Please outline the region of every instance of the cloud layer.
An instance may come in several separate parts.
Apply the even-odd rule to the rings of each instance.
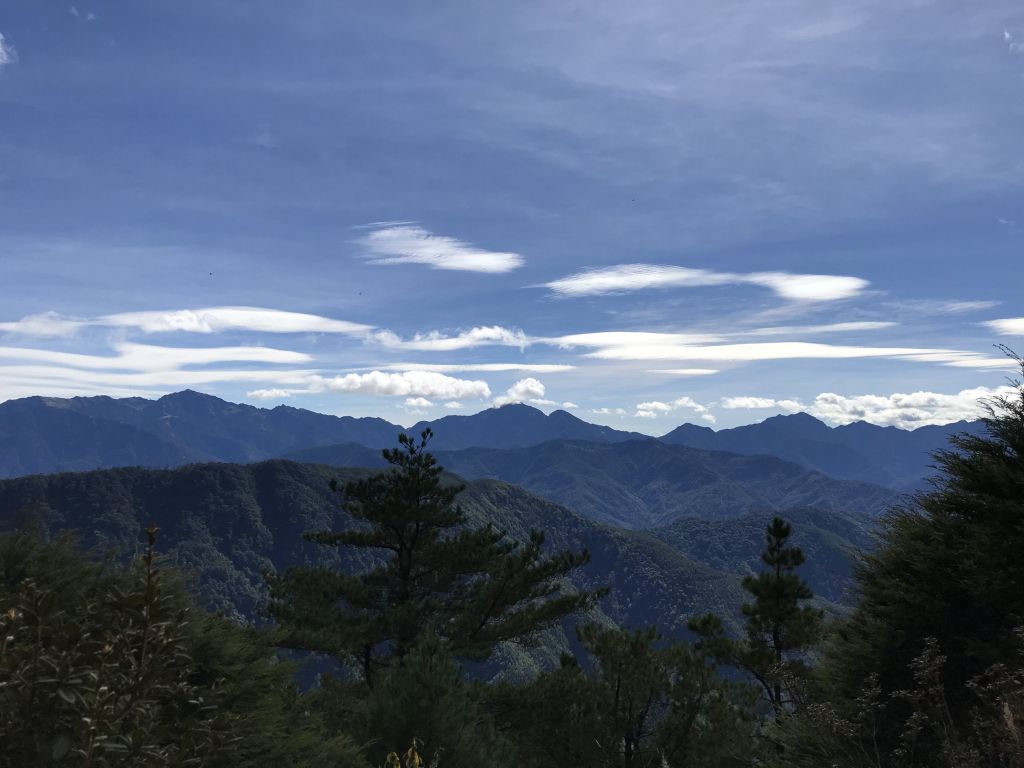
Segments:
[[[434,234],[415,224],[402,223],[379,227],[356,240],[363,250],[364,257],[376,264],[422,264],[435,269],[495,273],[504,273],[520,267],[525,260],[517,253],[488,251],[456,238]]]

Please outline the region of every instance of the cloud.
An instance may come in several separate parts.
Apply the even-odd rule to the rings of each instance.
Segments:
[[[186,366],[207,365],[231,362],[250,362],[274,364],[293,364],[309,362],[312,358],[308,354],[266,347],[251,347],[176,348],[123,342],[112,345],[117,355],[90,355],[32,348],[10,347],[0,347],[0,359],[51,364],[75,369],[134,370],[150,372],[175,370]]]
[[[805,334],[810,335],[826,333],[839,333],[878,330],[894,327],[897,323],[889,321],[858,321],[809,326],[784,326],[755,329],[747,332],[743,335],[763,336],[780,335],[790,335]]]
[[[146,333],[181,332],[208,334],[232,330],[253,331],[271,333],[327,333],[360,334],[371,330],[372,326],[333,319],[317,315],[263,308],[230,306],[170,311],[151,311],[108,315],[94,320],[94,324],[136,328]]]
[[[88,321],[63,316],[55,312],[50,311],[42,313],[26,316],[17,321],[5,322],[0,322],[0,331],[11,334],[43,338],[54,337],[66,337],[72,335],[82,327],[89,324]]]
[[[681,408],[692,410],[698,414],[703,419],[712,423],[716,421],[715,417],[707,407],[697,402],[688,396],[684,396],[670,402],[652,401],[643,402],[636,405],[635,417],[653,419]]]
[[[554,373],[575,370],[576,366],[563,364],[496,363],[435,364],[425,363],[406,363],[398,362],[379,367],[389,370],[405,371],[410,370],[422,370],[446,373],[455,372],[500,372],[519,371],[537,373]]]
[[[288,398],[292,397],[292,392],[288,390],[276,388],[260,389],[250,391],[246,393],[247,397],[258,400],[272,400]]]
[[[628,413],[624,408],[617,408],[601,407],[599,408],[593,409],[589,412],[599,415],[609,415],[624,416]]]
[[[488,345],[512,346],[523,348],[531,343],[523,331],[515,329],[508,329],[501,326],[481,326],[462,332],[455,336],[445,336],[436,330],[427,334],[418,334],[409,340],[404,340],[390,331],[385,330],[374,333],[371,338],[386,347],[394,349],[425,351],[452,351]]]
[[[610,267],[579,272],[543,285],[559,296],[570,297],[617,294],[655,288],[720,286],[725,285],[752,284],[768,288],[784,299],[805,302],[828,301],[850,298],[862,292],[869,284],[866,280],[854,277],[825,275],[797,274],[782,272],[732,273],[667,265],[637,264],[623,264]]]
[[[410,371],[399,373],[373,371],[365,374],[351,373],[329,379],[323,379],[321,383],[324,388],[333,391],[408,397],[435,397],[441,399],[473,398],[478,399],[489,397],[491,393],[485,381],[459,379],[428,371]]]
[[[18,58],[17,52],[1,32],[0,34],[0,69],[17,62]]]
[[[516,382],[509,387],[505,395],[494,398],[493,406],[499,407],[503,405],[514,403],[531,402],[535,404],[554,404],[553,401],[545,400],[545,385],[535,378],[527,377]]]
[[[455,401],[452,401],[444,403],[444,408],[451,410],[456,410],[461,409],[464,407],[462,403]]]
[[[1024,336],[1024,317],[1019,318],[1011,318],[999,319],[985,322],[984,325],[1001,335],[1014,336]]]
[[[611,344],[586,355],[590,357],[611,360],[664,360],[730,362],[745,362],[796,359],[838,359],[891,358],[920,362],[931,362],[957,367],[997,368],[1013,367],[1015,362],[1002,358],[991,358],[979,353],[957,350],[918,348],[849,346],[804,342],[766,342],[710,345],[682,344],[669,341],[653,340],[647,343]]]
[[[910,429],[931,424],[944,424],[962,420],[976,419],[985,413],[979,399],[1011,394],[1014,390],[1009,387],[992,388],[979,387],[963,390],[954,394],[944,394],[926,391],[885,395],[869,395],[845,396],[833,393],[820,393],[808,409],[809,413],[831,424],[844,424],[860,420],[876,424]]]
[[[796,412],[801,410],[805,407],[797,400],[787,399],[779,400],[770,398],[751,396],[724,397],[719,402],[724,409],[775,409],[785,412]]]
[[[665,374],[683,376],[695,376],[710,375],[720,373],[719,369],[703,368],[675,368],[673,369],[658,369],[648,370],[647,373]]]
[[[423,397],[415,397],[413,398],[407,398],[404,403],[405,408],[422,408],[433,407],[434,403],[431,401]]]
[[[419,226],[411,223],[394,223],[371,231],[357,241],[365,250],[364,256],[375,264],[397,264],[410,263],[427,265],[435,269],[469,271],[487,273],[504,273],[520,267],[525,260],[517,253],[485,251],[455,238],[433,234]]]
[[[636,345],[665,344],[694,345],[719,341],[722,337],[705,334],[696,334],[628,331],[604,331],[600,332],[580,333],[556,337],[535,339],[536,342],[567,348],[578,346],[591,347],[628,347]]]
[[[561,403],[561,408],[568,410],[578,409],[579,405],[570,401],[566,401]]]
[[[334,333],[361,335],[372,330],[372,326],[303,313],[263,308],[230,306],[193,309],[120,313],[88,319],[68,317],[52,311],[25,317],[17,321],[0,323],[0,331],[20,335],[42,337],[67,337],[87,326],[133,328],[146,333],[164,333],[177,332],[210,334],[233,330],[272,333]]]

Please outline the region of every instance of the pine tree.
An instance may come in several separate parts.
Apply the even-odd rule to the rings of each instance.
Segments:
[[[810,586],[794,571],[806,561],[800,548],[788,545],[792,527],[776,516],[766,529],[766,545],[761,561],[768,567],[755,576],[745,576],[742,587],[754,598],[753,602],[744,604],[742,610],[747,619],[743,639],[735,640],[726,637],[721,619],[711,613],[690,623],[690,628],[702,638],[701,645],[722,664],[739,668],[751,676],[762,689],[769,705],[777,718],[795,709],[799,703],[796,689],[791,683],[806,673],[805,654],[821,639],[824,617],[821,611],[807,604],[814,596]]]
[[[277,619],[283,646],[331,655],[362,671],[363,679],[372,687],[377,670],[404,656],[427,631],[447,640],[458,658],[486,660],[497,643],[510,640],[529,641],[537,632],[565,616],[592,607],[597,593],[580,593],[564,587],[564,576],[589,561],[587,551],[543,554],[543,533],[533,532],[526,543],[512,541],[491,525],[472,527],[455,500],[464,487],[444,480],[442,468],[426,449],[432,434],[428,428],[418,441],[400,434],[398,448],[385,450],[382,455],[393,467],[387,472],[340,487],[345,507],[360,525],[346,531],[313,533],[309,538],[321,544],[383,555],[383,561],[366,572],[354,573],[323,569],[295,568],[271,580],[271,614]]]
[[[852,704],[862,698],[865,690],[876,689],[863,729],[857,735],[860,747],[883,756],[914,753],[902,765],[945,765],[942,755],[954,744],[971,740],[979,707],[1008,704],[1020,693],[978,694],[990,677],[1008,679],[1024,671],[1020,647],[1020,631],[1024,624],[1024,424],[1024,385],[1014,380],[1011,393],[987,401],[986,434],[954,437],[950,448],[934,456],[939,473],[933,489],[892,510],[884,520],[878,549],[864,557],[856,575],[858,602],[849,618],[840,622],[825,650],[822,675],[827,705],[848,722],[859,718]],[[942,659],[929,685],[929,700],[942,703],[943,716],[926,725],[915,697],[922,688],[920,673],[923,659]],[[1017,698],[1017,709],[1004,711],[991,722],[1005,719],[1013,726],[1023,715]],[[1003,765],[992,751],[983,753],[982,765]]]

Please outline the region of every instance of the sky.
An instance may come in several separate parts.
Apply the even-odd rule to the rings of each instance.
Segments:
[[[907,428],[977,416],[979,399],[1001,392],[1019,367],[994,345],[1024,351],[1024,9],[1019,0],[852,0],[839,4],[802,0],[333,3],[322,0],[201,2],[9,0],[0,5],[0,401],[34,395],[159,396],[185,387],[268,408],[281,404],[403,423],[520,401],[619,428],[659,435],[686,421],[723,428],[802,410],[835,425],[859,419]]]

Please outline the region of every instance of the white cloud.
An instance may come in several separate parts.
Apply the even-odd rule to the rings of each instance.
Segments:
[[[527,377],[516,382],[509,387],[505,395],[495,398],[493,402],[494,406],[500,406],[513,403],[531,402],[535,404],[554,404],[553,401],[545,400],[545,385],[535,378]]]
[[[360,334],[370,331],[372,326],[333,319],[317,315],[264,308],[229,306],[169,311],[149,311],[108,315],[94,320],[94,324],[136,328],[146,333],[175,332],[186,332],[208,334],[232,330],[253,331],[271,333],[327,333]]]
[[[365,250],[365,256],[374,263],[381,264],[413,263],[426,265],[436,269],[470,271],[488,273],[504,273],[520,267],[524,259],[517,253],[487,251],[455,238],[433,234],[417,225],[409,223],[394,223],[369,232],[357,241]]]
[[[489,397],[491,393],[485,381],[460,379],[429,371],[408,371],[400,373],[391,373],[379,371],[373,371],[365,374],[350,373],[345,375],[322,380],[323,387],[332,391],[411,397],[435,397],[441,399],[471,398],[476,399]]]
[[[692,410],[698,414],[703,419],[712,423],[717,420],[707,407],[685,395],[670,402],[654,401],[641,402],[636,405],[635,417],[652,419],[667,414],[680,408]]]
[[[255,362],[273,364],[291,364],[309,362],[312,358],[304,353],[265,347],[174,348],[121,342],[114,345],[117,356],[88,355],[41,349],[16,347],[0,347],[0,359],[52,364],[78,369],[97,369],[153,371],[171,371],[185,366],[206,365],[230,362]]]
[[[566,401],[561,403],[561,408],[568,410],[578,409],[579,405],[570,401]]]
[[[857,295],[870,284],[861,278],[845,276],[794,274],[783,272],[732,273],[667,265],[637,264],[624,264],[600,269],[586,270],[543,285],[558,295],[567,297],[615,294],[655,288],[719,286],[723,285],[752,284],[768,288],[784,299],[796,301],[829,301],[849,298]]]
[[[11,334],[44,338],[49,337],[66,337],[72,335],[80,328],[90,323],[79,319],[63,316],[55,312],[50,311],[27,316],[17,321],[5,322],[0,322],[0,331]]]
[[[67,317],[52,311],[28,316],[18,321],[0,323],[0,331],[22,335],[42,337],[68,337],[86,326],[133,328],[146,333],[160,333],[179,332],[209,334],[233,330],[272,333],[335,333],[362,335],[372,330],[372,326],[308,314],[263,308],[231,306],[176,310],[120,313],[87,319]]]
[[[461,409],[464,407],[462,403],[455,401],[445,402],[444,405],[445,408],[451,410],[456,410]]]
[[[378,331],[369,337],[386,347],[395,349],[425,351],[451,351],[487,345],[511,346],[523,348],[531,343],[523,331],[515,329],[509,329],[499,326],[481,326],[462,332],[455,336],[445,336],[436,330],[427,334],[418,334],[409,340],[404,340],[390,331]]]
[[[638,345],[670,344],[687,345],[703,344],[719,341],[721,337],[704,334],[622,331],[605,331],[573,334],[557,337],[535,339],[535,341],[565,348],[578,346],[589,347],[628,347]]]
[[[250,391],[246,393],[247,397],[258,400],[274,400],[288,398],[292,397],[292,392],[288,390],[276,388],[260,389]]]
[[[946,394],[924,391],[886,395],[869,395],[845,396],[832,393],[820,393],[807,411],[830,424],[843,424],[861,420],[877,424],[911,429],[930,424],[944,424],[962,420],[976,419],[983,414],[983,408],[979,403],[979,399],[1011,394],[1014,390],[1009,387],[994,388],[979,387],[971,389],[966,389],[954,394]]]
[[[1,32],[0,35],[0,69],[6,66],[16,63],[18,59],[17,52]]]
[[[386,370],[395,370],[399,371],[416,370],[432,371],[445,373],[458,372],[499,372],[520,371],[534,373],[554,373],[575,370],[576,366],[563,364],[495,363],[436,364],[424,363],[405,363],[399,362],[380,367]]]
[[[786,399],[781,400],[769,398],[752,396],[723,397],[720,402],[722,408],[731,409],[775,409],[785,412],[796,412],[805,408],[798,400]]]
[[[848,346],[805,342],[767,342],[711,345],[693,345],[654,341],[650,343],[614,344],[587,354],[588,357],[613,360],[664,360],[730,362],[745,362],[794,359],[836,359],[891,358],[921,362],[932,362],[957,367],[998,368],[1015,367],[1015,362],[1006,359],[991,358],[979,353],[956,350],[917,348]]]
[[[1024,317],[1019,318],[1011,318],[999,319],[985,322],[984,325],[1001,335],[1024,336]]]
[[[592,409],[591,413],[599,415],[609,415],[624,416],[628,413],[624,408],[619,408],[599,407],[601,408]]]
[[[413,398],[407,398],[404,403],[406,408],[422,408],[433,407],[434,403],[431,401],[423,397],[415,397]]]

